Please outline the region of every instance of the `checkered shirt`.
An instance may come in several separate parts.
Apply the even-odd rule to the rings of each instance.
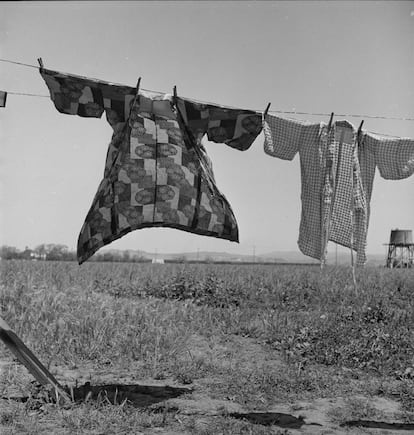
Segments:
[[[369,215],[369,206],[376,166],[385,179],[401,179],[410,176],[414,171],[414,140],[382,137],[363,131],[359,141],[356,129],[348,121],[336,121],[330,128],[324,123],[312,123],[281,118],[267,113],[264,120],[264,149],[266,154],[290,161],[299,152],[301,166],[302,200],[302,210],[298,244],[300,249],[304,254],[325,262],[326,256],[326,247],[329,240],[347,247],[353,247],[357,252],[357,265],[364,265],[366,260],[366,243]]]

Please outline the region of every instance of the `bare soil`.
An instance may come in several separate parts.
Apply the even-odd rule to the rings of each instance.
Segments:
[[[255,368],[259,371],[270,367],[274,370],[286,371],[286,364],[277,351],[270,351],[253,339],[230,335],[227,339],[205,338],[194,335],[180,352],[179,360],[184,368],[195,360],[214,365],[222,376],[212,377],[183,372],[182,383],[172,379],[142,379],[140,363],[123,367],[121,362],[115,365],[113,362],[99,366],[90,362],[78,367],[50,367],[51,371],[62,385],[67,386],[76,402],[104,400],[112,404],[123,406],[127,403],[134,407],[172,415],[175,422],[171,427],[150,427],[141,429],[143,434],[171,434],[208,433],[216,419],[227,418],[241,419],[268,428],[268,433],[291,434],[358,434],[362,433],[383,434],[414,433],[414,424],[396,420],[395,416],[400,413],[400,403],[388,397],[365,394],[350,395],[346,397],[316,397],[310,400],[287,400],[274,397],[272,406],[265,410],[250,402],[241,403],[231,391],[226,391],[228,383],[224,376],[232,366]],[[0,354],[0,408],[3,413],[12,412],[15,404],[37,396],[41,402],[41,392],[33,393],[32,376],[3,350]],[[353,419],[348,409],[351,403],[365,405],[369,411],[364,419]],[[43,425],[44,433],[61,433],[49,418]],[[5,433],[9,426],[3,417],[0,423],[0,433]],[[190,418],[193,430],[188,431]],[[42,413],[42,406],[34,412]],[[48,404],[50,413],[50,407],[58,405]]]

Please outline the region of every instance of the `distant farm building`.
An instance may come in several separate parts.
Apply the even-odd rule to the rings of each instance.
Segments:
[[[164,259],[160,258],[153,258],[152,260],[152,264],[162,264],[166,263],[164,261]]]

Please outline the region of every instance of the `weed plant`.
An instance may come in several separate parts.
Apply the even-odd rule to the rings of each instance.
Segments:
[[[318,268],[285,266],[106,264],[87,263],[80,267],[72,263],[2,261],[0,306],[5,319],[37,352],[65,364],[75,356],[82,359],[123,358],[147,361],[169,359],[179,348],[186,336],[196,333],[203,335],[239,334],[261,340],[282,351],[286,358],[305,364],[310,362],[370,370],[382,375],[403,376],[414,364],[414,270],[367,269],[359,273],[357,293],[350,283],[349,268],[331,268],[321,272]]]
[[[308,266],[157,264],[86,263],[80,267],[74,263],[18,261],[1,261],[0,310],[5,320],[46,365],[76,367],[92,362],[98,366],[139,367],[136,377],[171,378],[183,383],[199,382],[212,397],[226,397],[253,408],[269,406],[275,400],[332,395],[354,388],[355,382],[364,381],[364,386],[373,393],[398,396],[406,412],[414,412],[414,271],[367,268],[357,272],[358,289],[354,290],[349,267],[328,267],[324,270]],[[241,361],[239,353],[219,355],[219,347],[238,338],[281,356],[286,368],[282,371],[257,353]],[[199,358],[193,347],[194,337],[200,337],[211,347]],[[65,428],[72,427],[75,432],[81,425],[82,411],[75,417],[68,414]],[[222,434],[230,427],[229,419],[223,417],[220,421]],[[144,417],[153,422],[160,418],[148,415]],[[0,355],[7,353],[5,347],[0,345]],[[129,422],[143,427],[143,416],[137,423]],[[249,431],[244,423],[238,422],[249,433],[262,433]],[[394,380],[399,382],[398,391],[394,387]],[[207,427],[204,433],[211,433],[212,429]]]

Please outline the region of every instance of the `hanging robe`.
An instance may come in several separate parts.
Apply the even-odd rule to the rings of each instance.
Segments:
[[[224,143],[238,150],[247,150],[261,131],[262,127],[261,114],[251,111],[199,103],[179,97],[173,105],[172,97],[166,94],[141,90],[137,93],[134,88],[48,70],[40,69],[41,74],[47,85],[56,108],[60,113],[100,118],[105,110],[107,119],[114,131],[107,153],[104,175],[79,235],[77,254],[79,263],[84,262],[99,249],[133,230],[150,227],[167,227],[238,242],[238,227],[231,206],[217,187],[214,177],[211,162],[201,141],[206,134],[209,140],[218,143]]]

